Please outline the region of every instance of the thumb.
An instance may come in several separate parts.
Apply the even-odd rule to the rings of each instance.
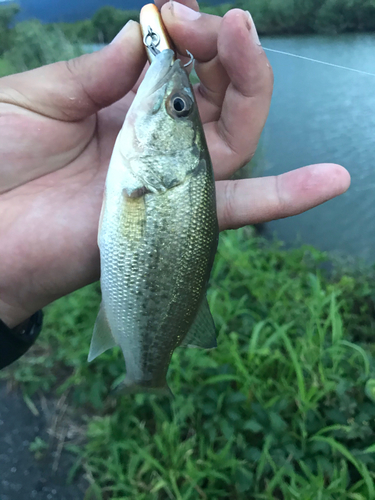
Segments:
[[[52,118],[67,121],[74,121],[83,119],[120,99],[131,90],[138,78],[146,62],[146,52],[143,46],[141,31],[139,24],[130,20],[116,37],[111,44],[99,51],[66,61],[56,63],[23,73],[16,74],[0,79],[0,102],[14,104]]]

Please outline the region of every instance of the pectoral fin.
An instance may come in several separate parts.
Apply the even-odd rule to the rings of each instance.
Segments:
[[[105,312],[102,302],[97,319],[95,324],[88,359],[89,363],[90,362],[103,353],[112,347],[116,346],[116,342],[112,334]]]
[[[104,191],[102,205],[100,215],[98,228],[97,243],[100,248],[100,235],[102,227],[103,219],[105,210],[106,198],[106,194]]]
[[[195,319],[188,333],[180,345],[181,346],[195,347],[207,349],[217,348],[217,344],[214,320],[213,320],[206,297],[204,297]]]

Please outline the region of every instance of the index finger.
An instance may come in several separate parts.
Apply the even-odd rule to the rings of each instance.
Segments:
[[[190,8],[196,11],[199,11],[199,6],[197,1],[195,0],[178,0],[178,2],[189,7]],[[155,0],[155,5],[159,8],[157,9],[161,10],[162,6],[170,1],[171,0]]]
[[[218,119],[220,115],[220,110],[229,81],[228,77],[218,57],[218,35],[222,21],[222,17],[197,12],[177,2],[173,2],[172,6],[170,2],[162,8],[162,17],[179,54],[186,54],[186,50],[192,53],[196,61],[195,70],[200,80],[196,97],[203,123]]]
[[[202,85],[198,86],[197,100],[205,130],[216,178],[221,179],[227,178],[250,159],[255,152],[257,144],[268,114],[273,85],[273,74],[265,54],[260,45],[254,24],[249,13],[236,9],[229,11],[223,18],[205,14],[200,14],[175,3],[173,12],[169,4],[163,7],[162,12],[168,31],[180,53],[188,48],[198,60],[197,69]]]

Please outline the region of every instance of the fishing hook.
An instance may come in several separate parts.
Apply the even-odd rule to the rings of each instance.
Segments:
[[[193,64],[194,67],[194,63],[195,59],[191,52],[188,50],[186,50],[186,51],[190,58],[190,61],[188,63],[184,64],[184,68],[188,67],[191,64]]]

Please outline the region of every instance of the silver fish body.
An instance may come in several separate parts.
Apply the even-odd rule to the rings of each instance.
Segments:
[[[126,392],[149,391],[167,391],[166,376],[170,359],[176,347],[185,344],[212,348],[216,342],[213,322],[206,299],[206,291],[218,240],[214,177],[207,147],[194,96],[186,73],[178,60],[172,64],[173,51],[167,50],[160,53],[150,67],[138,91],[116,142],[108,172],[98,238],[101,260],[102,304],[95,327],[89,357],[89,361],[116,344],[120,346],[125,358],[127,375],[124,386]]]

